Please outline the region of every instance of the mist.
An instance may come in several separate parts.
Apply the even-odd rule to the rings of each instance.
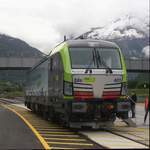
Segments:
[[[143,48],[142,53],[144,53],[144,55],[146,58],[150,58],[150,46],[147,46]]]

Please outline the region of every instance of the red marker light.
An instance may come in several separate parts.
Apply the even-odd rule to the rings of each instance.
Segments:
[[[106,105],[106,109],[111,110],[115,107],[112,105]]]

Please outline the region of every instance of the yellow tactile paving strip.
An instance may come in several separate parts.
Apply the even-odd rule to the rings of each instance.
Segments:
[[[5,107],[6,107],[17,114],[20,118],[24,120],[26,123],[32,130],[39,139],[43,145],[45,149],[97,149],[102,148],[96,144],[88,139],[81,135],[76,132],[70,130],[60,126],[57,124],[52,123],[42,119],[42,118],[34,114],[30,111],[26,109],[17,106],[11,105],[5,105]],[[29,124],[31,125],[28,125]],[[31,126],[33,127],[30,127]]]

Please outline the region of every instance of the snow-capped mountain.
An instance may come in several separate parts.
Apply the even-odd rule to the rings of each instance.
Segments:
[[[136,16],[127,15],[118,19],[103,27],[99,27],[91,28],[91,30],[87,32],[80,36],[78,37],[81,38],[85,38],[100,39],[112,41],[117,43],[122,49],[125,55],[131,57],[131,56],[140,57],[144,56],[144,54],[142,52],[143,48],[147,46],[149,46],[149,20],[148,16],[143,18],[136,17]]]
[[[148,18],[145,18],[143,19],[132,16],[127,15],[123,17],[118,19],[102,28],[92,28],[92,32],[88,34],[88,38],[92,38],[111,39],[128,38],[141,38],[148,37],[149,35],[149,29]]]

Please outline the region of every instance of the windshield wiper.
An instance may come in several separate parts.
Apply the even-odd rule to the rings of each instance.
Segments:
[[[97,55],[96,53],[97,57],[98,65],[98,68],[100,68],[99,65],[101,66],[102,65],[105,67],[106,71],[106,73],[113,73],[111,68],[108,66],[106,64],[101,58],[99,52],[96,50]]]
[[[94,62],[94,66],[96,63],[95,56],[94,55],[94,51],[92,51],[92,59],[85,71],[85,73],[88,73],[89,70],[91,74],[92,72],[91,68],[90,68],[93,62]]]

